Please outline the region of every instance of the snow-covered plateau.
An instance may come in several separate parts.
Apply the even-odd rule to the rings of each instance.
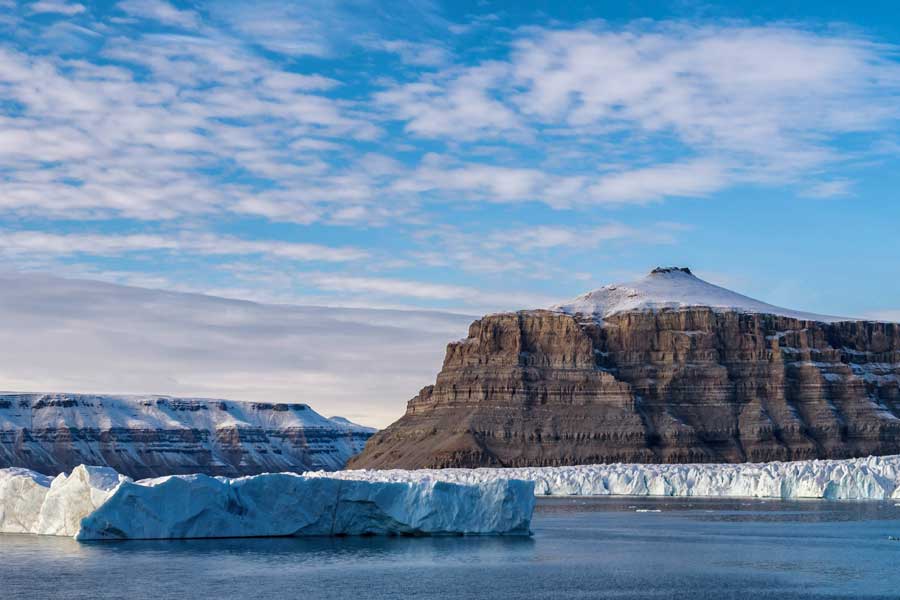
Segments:
[[[342,468],[349,458],[360,451],[375,430],[338,417],[329,419],[319,414],[306,404],[251,402],[216,399],[184,398],[156,395],[131,396],[59,393],[28,393],[0,392],[0,467],[21,467],[52,475],[72,469],[80,464],[106,466],[136,479],[175,474],[203,473],[233,477],[269,472],[296,472],[313,469],[334,470]]]
[[[416,481],[359,481],[318,476],[308,477],[289,473],[265,474],[232,479],[199,474],[173,476],[133,481],[109,468],[79,465],[70,473],[51,478],[25,469],[0,469],[0,533],[26,533],[74,537],[78,540],[168,539],[281,536],[374,535],[528,535],[535,498],[532,482],[492,478],[488,481],[466,484],[424,479]]]
[[[333,473],[315,472],[305,476],[337,477],[351,480],[394,482],[439,481],[466,484],[479,484],[499,479],[519,479],[534,482],[535,493],[540,496],[610,496],[741,497],[790,499],[871,500],[900,499],[900,455],[852,459],[730,464],[620,464],[550,467],[396,470],[352,470]]]

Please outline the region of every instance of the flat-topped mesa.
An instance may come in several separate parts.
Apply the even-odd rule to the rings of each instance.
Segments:
[[[684,269],[659,269],[634,283],[610,285],[551,309],[489,315],[472,323],[466,339],[448,345],[444,365],[435,382],[410,401],[405,416],[370,439],[363,453],[348,464],[349,468],[402,468],[504,466],[549,466],[621,462],[679,463],[688,462],[732,462],[839,458],[900,453],[900,324],[846,320],[779,308],[704,282]]]
[[[340,470],[349,457],[359,452],[374,430],[354,424],[342,418],[325,418],[305,404],[291,403],[245,402],[162,396],[131,396],[67,394],[0,393],[0,467],[19,467],[50,474],[68,471],[82,463],[111,467],[128,476],[136,478],[200,472],[212,475],[237,476],[278,471],[301,471],[309,469]]]

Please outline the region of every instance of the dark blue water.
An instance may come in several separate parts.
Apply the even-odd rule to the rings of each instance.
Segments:
[[[51,598],[83,599],[240,598],[604,598],[702,599],[743,598],[900,598],[900,542],[888,538],[900,535],[900,508],[890,503],[856,503],[622,499],[555,499],[539,501],[531,538],[388,538],[207,540],[179,542],[134,542],[79,544],[69,539],[0,535],[0,597],[12,599]]]

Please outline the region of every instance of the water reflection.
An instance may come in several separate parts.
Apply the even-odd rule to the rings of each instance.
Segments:
[[[527,559],[535,543],[533,538],[521,536],[424,537],[420,538],[398,537],[336,537],[212,539],[182,540],[138,540],[119,542],[77,542],[70,538],[45,536],[17,535],[0,536],[2,544],[0,555],[8,553],[39,556],[43,560],[102,560],[107,557],[123,558],[130,555],[147,557],[162,556],[176,560],[183,556],[200,557],[238,558],[251,561],[270,562],[288,559],[295,565],[306,563],[318,567],[357,561],[373,562],[402,560],[408,564],[449,560],[460,564],[477,563],[485,556],[494,556],[501,552],[512,560]]]

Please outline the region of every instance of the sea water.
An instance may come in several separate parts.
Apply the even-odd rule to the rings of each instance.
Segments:
[[[666,499],[638,498],[560,498],[539,500],[530,538],[487,537],[263,539],[82,543],[70,539],[19,535],[0,535],[0,599],[63,598],[74,599],[251,598],[598,598],[711,599],[734,598],[900,598],[900,540],[900,507],[891,502],[859,502]]]

